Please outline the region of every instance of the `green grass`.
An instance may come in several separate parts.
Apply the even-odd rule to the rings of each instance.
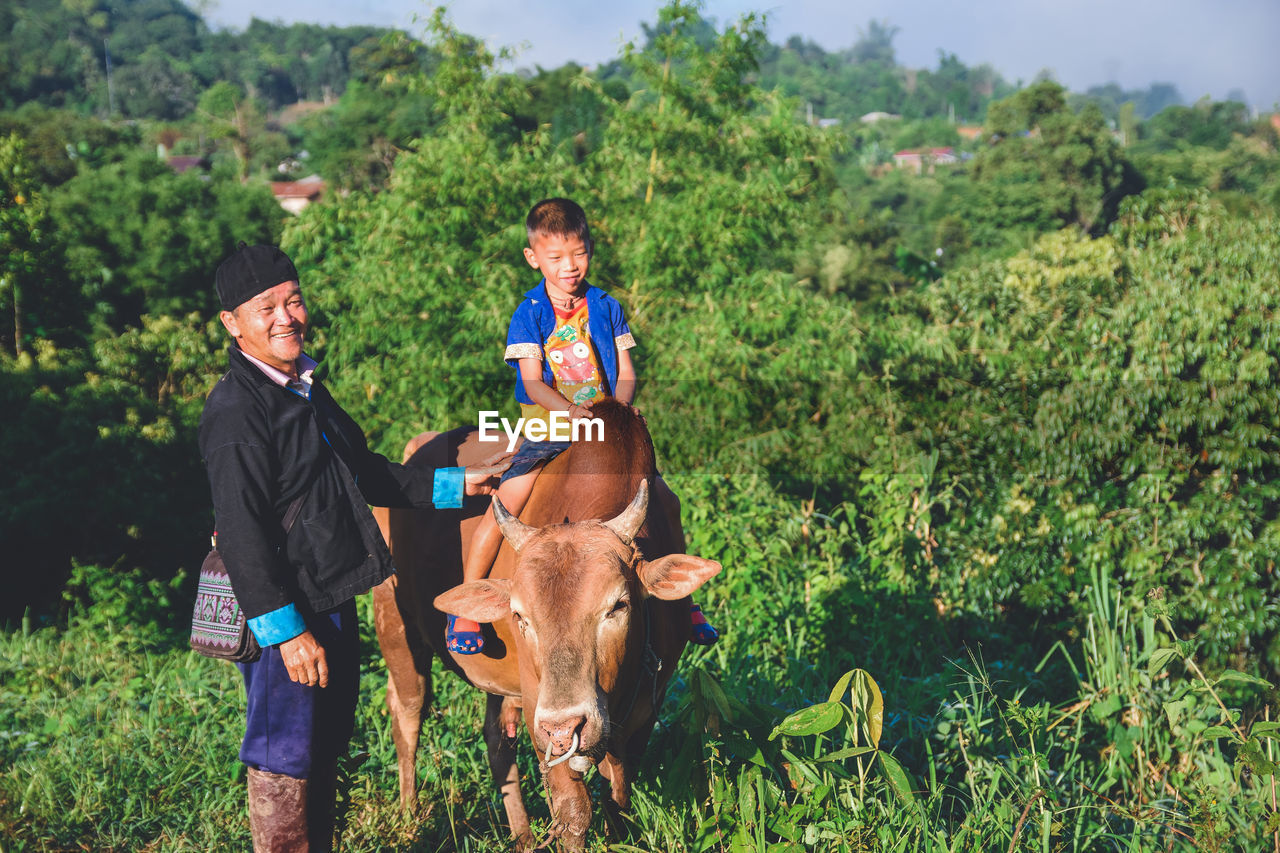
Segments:
[[[635,787],[632,822],[624,836],[607,837],[598,815],[592,850],[735,851],[867,850],[1024,851],[1272,849],[1269,773],[1232,766],[1243,747],[1209,736],[1222,715],[1193,677],[1173,664],[1147,672],[1152,651],[1165,645],[1152,618],[1115,607],[1106,578],[1094,578],[1096,616],[1085,637],[1043,653],[998,625],[962,624],[869,572],[835,511],[822,518],[754,482],[687,481],[679,484],[691,510],[691,550],[724,561],[727,571],[700,594],[703,606],[726,633],[717,647],[692,650],[683,660]],[[73,615],[67,626],[0,635],[0,850],[246,850],[250,845],[243,801],[244,770],[237,760],[244,696],[235,668],[188,652],[179,631],[157,628],[135,586],[99,586],[96,595],[116,597]],[[483,754],[481,695],[437,670],[437,709],[425,726],[419,763],[419,816],[409,820],[397,807],[394,752],[384,712],[385,672],[367,628],[362,698],[347,776],[343,850],[498,851],[510,848]],[[537,830],[548,824],[534,758],[527,746],[520,757],[527,799]],[[883,719],[874,724],[866,680],[830,693],[844,672],[861,667],[883,693]],[[1255,684],[1224,697],[1233,710],[1259,708]],[[605,795],[602,779],[591,779],[597,800]],[[1176,725],[1165,708],[1183,702]]]

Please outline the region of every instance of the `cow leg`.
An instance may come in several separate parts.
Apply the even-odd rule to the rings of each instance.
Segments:
[[[570,770],[566,764],[543,769],[544,782],[550,801],[552,824],[551,836],[559,841],[562,850],[573,852],[584,850],[587,832],[590,826],[592,803],[581,772]]]
[[[617,836],[625,835],[624,816],[629,813],[630,790],[632,779],[630,769],[625,761],[608,752],[598,765],[598,770],[610,782],[610,798],[603,806],[607,821],[613,834]]]
[[[395,600],[397,576],[393,576],[374,588],[375,626],[380,647],[388,668],[388,684],[386,701],[391,720],[393,741],[396,746],[401,809],[412,813],[417,810],[416,757],[425,709],[429,706],[431,689],[429,674],[420,673],[410,647],[404,623]]]
[[[533,841],[519,780],[519,774],[516,762],[516,740],[521,706],[513,698],[487,694],[484,730],[489,764],[494,784],[500,791],[512,837],[518,842],[519,850],[531,849]]]

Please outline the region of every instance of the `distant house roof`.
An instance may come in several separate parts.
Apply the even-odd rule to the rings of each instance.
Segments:
[[[864,123],[874,123],[886,119],[896,119],[902,116],[881,111],[873,111],[861,116],[860,121]]]
[[[205,158],[200,156],[178,155],[165,157],[165,161],[176,173],[181,174],[192,169],[207,169],[209,166],[209,161]]]
[[[322,194],[324,189],[324,183],[306,183],[299,181],[291,182],[271,182],[272,193],[278,199],[294,199],[298,198],[313,200]]]
[[[927,163],[931,172],[934,165],[944,165],[957,163],[958,159],[952,147],[936,147],[922,150],[906,149],[896,152],[893,156],[897,168],[912,167],[918,174]]]
[[[936,147],[933,148],[917,150],[913,149],[905,149],[894,154],[895,157],[902,157],[908,159],[928,156],[935,159],[948,157],[955,158],[954,148],[950,147]]]
[[[956,131],[959,136],[964,139],[971,140],[979,138],[982,134],[983,130],[980,125],[961,125],[956,127]]]
[[[296,181],[284,182],[270,182],[271,189],[274,196],[284,209],[293,213],[298,213],[310,203],[316,201],[323,193],[325,189],[325,183],[317,174]]]

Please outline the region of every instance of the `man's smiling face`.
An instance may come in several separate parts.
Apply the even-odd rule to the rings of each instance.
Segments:
[[[264,291],[240,305],[233,311],[221,311],[220,318],[227,330],[237,341],[242,351],[292,376],[296,376],[296,360],[302,354],[308,320],[307,311],[298,281],[286,281]]]

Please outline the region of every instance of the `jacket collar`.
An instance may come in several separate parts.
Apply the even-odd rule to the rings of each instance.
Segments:
[[[251,380],[256,384],[267,384],[285,387],[243,352],[235,342],[228,344],[229,358],[229,367],[236,372],[243,375]],[[299,365],[301,372],[313,372],[319,364],[303,353],[302,361]]]
[[[524,294],[524,298],[536,304],[545,304],[549,307],[552,306],[545,290],[545,278],[538,282],[538,284]],[[596,302],[603,291],[588,282],[585,295],[589,306]]]

